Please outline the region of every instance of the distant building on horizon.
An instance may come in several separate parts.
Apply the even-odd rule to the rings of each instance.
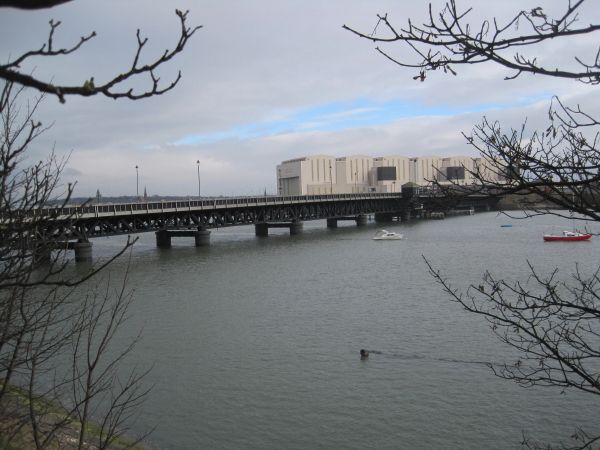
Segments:
[[[396,155],[379,157],[359,155],[336,157],[325,155],[311,155],[283,161],[277,167],[277,189],[279,195],[307,195],[376,192],[401,192],[402,185],[411,182],[421,186],[429,185],[434,181],[444,184],[453,183],[463,185],[473,184],[475,180],[470,172],[480,171],[498,182],[502,182],[499,171],[492,168],[484,159],[465,156],[440,157],[432,156],[410,158]]]

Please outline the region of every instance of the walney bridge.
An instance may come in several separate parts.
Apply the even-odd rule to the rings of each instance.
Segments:
[[[77,262],[90,260],[92,256],[92,237],[155,232],[157,247],[169,248],[173,237],[193,237],[196,246],[210,245],[210,229],[254,224],[256,236],[267,236],[269,228],[288,228],[293,236],[301,232],[305,221],[327,219],[327,227],[336,228],[338,221],[351,220],[358,226],[365,225],[369,215],[373,215],[376,222],[388,222],[395,219],[405,221],[415,217],[426,217],[431,214],[457,209],[491,210],[495,207],[497,200],[487,195],[475,193],[453,198],[426,187],[404,188],[402,193],[374,193],[291,196],[250,196],[191,199],[187,200],[97,204],[88,203],[80,206],[68,206],[57,208],[44,208],[27,212],[29,219],[36,223],[36,234],[43,240],[64,243],[63,247],[74,249]]]

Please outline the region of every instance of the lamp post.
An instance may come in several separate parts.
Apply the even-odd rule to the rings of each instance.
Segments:
[[[137,165],[135,166],[136,172],[136,195],[139,202],[139,166]]]
[[[200,176],[200,162],[198,159],[196,163],[197,165],[197,171],[198,189],[198,196],[200,199],[201,195],[201,191]]]
[[[358,177],[358,172],[359,171],[355,170],[355,193],[359,192],[358,191],[357,187]]]
[[[330,194],[334,193],[333,192],[333,188],[332,171],[332,165],[330,160],[329,162],[329,167],[330,185]]]

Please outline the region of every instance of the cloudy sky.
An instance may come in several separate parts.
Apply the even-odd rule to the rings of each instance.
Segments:
[[[175,44],[180,26],[174,9],[189,10],[189,25],[202,25],[185,50],[158,73],[167,84],[181,69],[183,77],[176,89],[160,97],[137,101],[68,97],[65,105],[48,96],[37,117],[51,127],[30,150],[31,160],[43,158],[52,148],[60,156],[69,156],[62,182],[77,182],[76,196],[93,196],[98,188],[103,195],[135,195],[138,164],[140,192],[145,186],[149,195],[197,195],[197,163],[199,159],[202,195],[250,195],[276,192],[275,167],[283,160],[311,154],[346,155],[475,155],[460,133],[469,131],[485,116],[516,128],[526,119],[529,127],[543,126],[549,102],[554,93],[570,104],[581,104],[588,112],[600,116],[598,88],[571,81],[547,79],[528,75],[506,82],[507,70],[489,65],[457,68],[458,77],[432,73],[424,83],[413,80],[414,70],[397,67],[376,53],[374,45],[342,29],[344,24],[369,33],[377,23],[376,13],[387,13],[393,23],[403,26],[409,18],[422,24],[427,12],[427,2],[400,0],[168,0],[78,0],[39,12],[0,9],[0,56],[5,61],[46,42],[50,18],[61,21],[54,44],[66,46],[93,30],[98,34],[75,55],[33,61],[22,69],[58,84],[79,85],[94,75],[97,84],[129,68],[136,46],[136,28],[149,39],[144,57],[148,60]],[[474,7],[472,22],[495,16],[501,22],[519,10],[542,6],[546,12],[560,12],[567,0],[505,0],[501,2],[458,0],[459,8]],[[545,61],[574,67],[574,55],[593,61],[598,43],[597,37],[545,45],[534,53]],[[580,16],[582,23],[599,23],[600,3],[591,0]],[[404,51],[397,45],[387,49],[399,58]],[[439,10],[443,2],[433,1],[433,8]]]

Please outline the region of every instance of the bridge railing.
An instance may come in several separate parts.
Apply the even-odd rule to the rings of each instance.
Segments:
[[[298,195],[294,196],[257,196],[204,198],[195,200],[165,200],[149,202],[94,204],[89,203],[81,205],[56,208],[49,207],[27,212],[28,216],[48,217],[58,219],[72,219],[113,215],[145,214],[154,212],[196,210],[215,209],[236,207],[261,206],[272,204],[286,204],[306,202],[314,202],[369,199],[399,197],[400,193],[353,193],[347,194]]]

